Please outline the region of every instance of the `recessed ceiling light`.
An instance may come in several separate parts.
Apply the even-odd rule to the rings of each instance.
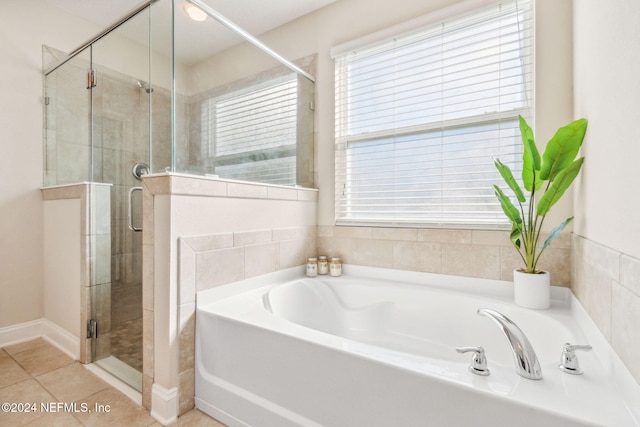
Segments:
[[[203,11],[199,8],[193,4],[188,2],[184,4],[184,10],[187,14],[192,20],[200,22],[206,20],[208,15]]]

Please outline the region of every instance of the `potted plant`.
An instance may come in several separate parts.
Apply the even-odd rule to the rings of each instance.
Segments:
[[[587,119],[581,119],[574,121],[558,130],[548,143],[541,158],[535,143],[533,132],[523,117],[519,116],[519,123],[522,140],[524,146],[522,176],[522,182],[528,195],[528,205],[525,209],[527,198],[509,168],[498,159],[494,159],[495,165],[507,185],[513,192],[517,201],[517,207],[498,185],[494,185],[495,194],[512,226],[510,237],[511,241],[524,263],[524,267],[514,270],[514,292],[516,304],[529,308],[542,309],[548,308],[550,304],[550,276],[548,272],[538,269],[537,265],[542,253],[574,218],[569,217],[551,231],[543,244],[540,239],[544,221],[551,208],[562,196],[577,176],[582,166],[584,157],[576,159],[587,129]]]

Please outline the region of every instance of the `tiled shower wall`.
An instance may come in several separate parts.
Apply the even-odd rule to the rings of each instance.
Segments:
[[[146,91],[138,86],[138,79],[111,71],[102,70],[98,82],[99,89],[94,95],[94,155],[97,159],[94,173],[96,181],[112,183],[111,223],[112,237],[112,284],[111,295],[112,327],[116,327],[125,322],[142,317],[142,234],[129,229],[127,222],[128,192],[131,187],[142,186],[141,182],[134,178],[131,171],[134,164],[142,162],[153,166],[154,170],[163,170],[171,165],[170,100],[170,91],[156,86],[150,96]],[[139,228],[142,224],[142,198],[139,192],[133,196],[133,222]],[[152,128],[149,127],[150,100],[152,104]],[[150,148],[150,131],[152,135],[152,148]]]
[[[112,329],[129,320],[141,318],[142,280],[141,268],[142,258],[142,235],[130,230],[127,225],[127,194],[130,188],[141,184],[131,174],[132,165],[139,162],[149,163],[149,97],[144,90],[139,88],[134,80],[120,76],[112,76],[103,72],[98,75],[98,90],[94,90],[94,129],[93,146],[95,162],[94,176],[96,181],[113,183],[111,211],[112,251],[112,282],[111,295]],[[141,198],[137,200],[139,207],[134,210],[136,223],[141,224]]]
[[[572,234],[573,278],[571,288],[605,337],[628,368],[636,380],[640,383],[640,368],[637,362],[640,358],[640,341],[638,334],[640,330],[640,260],[580,236]]]

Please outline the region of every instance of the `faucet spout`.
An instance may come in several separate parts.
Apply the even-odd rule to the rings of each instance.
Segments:
[[[513,354],[516,370],[519,375],[527,379],[538,380],[542,379],[541,368],[536,354],[531,344],[524,333],[517,325],[504,315],[494,310],[483,308],[477,310],[478,315],[486,316],[499,326],[502,331],[509,342]]]

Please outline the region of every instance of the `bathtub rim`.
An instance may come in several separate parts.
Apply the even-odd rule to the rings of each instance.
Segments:
[[[344,275],[355,276],[359,278],[367,278],[392,281],[444,290],[460,292],[480,296],[498,298],[513,304],[513,282],[509,281],[432,273],[363,266],[347,264],[343,264]],[[284,283],[304,276],[305,266],[297,266],[286,269],[238,281],[197,292],[196,297],[196,307],[200,308],[212,302],[241,293],[258,289],[262,287]],[[567,308],[579,303],[568,287],[564,287],[552,285],[551,290],[552,307]],[[325,275],[318,278],[331,280],[331,276]]]

